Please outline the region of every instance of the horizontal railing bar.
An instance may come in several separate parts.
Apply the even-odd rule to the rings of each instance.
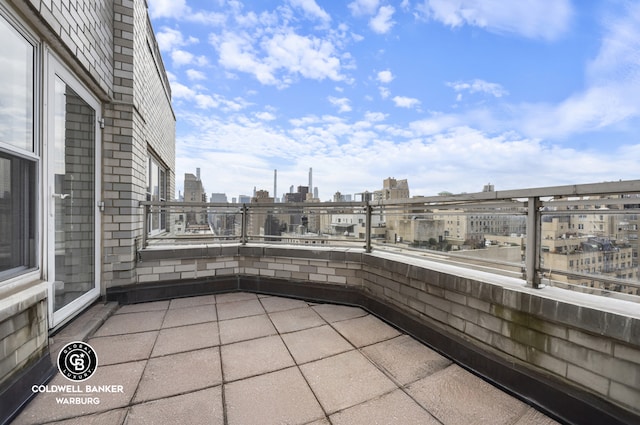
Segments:
[[[631,209],[629,210],[557,210],[543,211],[541,212],[542,216],[557,216],[561,215],[563,216],[568,215],[572,216],[583,215],[593,216],[594,215],[619,215],[636,214],[640,214],[640,209]]]
[[[611,277],[604,275],[596,275],[577,272],[573,272],[564,270],[558,270],[545,268],[541,268],[542,272],[547,274],[545,277],[553,281],[553,275],[558,275],[582,279],[615,284],[627,286],[635,288],[640,288],[640,282],[636,282],[628,280]],[[560,283],[566,283],[565,281]]]
[[[628,224],[635,226],[640,209],[640,180],[624,181],[473,193],[400,199],[340,202],[252,203],[167,202],[145,201],[138,203],[144,210],[145,221],[157,227],[157,219],[166,220],[168,232],[158,235],[143,235],[143,245],[198,242],[251,242],[304,244],[357,245],[364,243],[366,252],[371,252],[372,243],[377,249],[394,251],[401,250],[403,254],[432,258],[479,269],[493,269],[525,277],[528,286],[538,289],[542,272],[557,276],[564,275],[572,286],[572,280],[593,281],[602,286],[611,284],[640,289],[640,282],[609,277],[605,275],[577,273],[564,270],[551,270],[541,267],[543,224],[552,216],[606,215],[610,226],[617,225],[617,233],[610,229],[611,235],[603,235],[619,248],[635,252],[635,245],[621,244],[620,231],[634,231],[625,228]],[[484,248],[484,239],[495,239],[516,233],[527,238],[521,248],[526,250],[523,261],[507,261],[483,257],[482,252],[425,250],[418,248],[427,245],[424,241],[441,237],[462,248]],[[514,260],[522,257],[511,250],[509,257],[497,253],[495,257]],[[461,224],[465,226],[476,226],[471,229],[464,228],[452,231],[448,226]],[[417,222],[409,224],[409,220],[443,220],[442,223]],[[494,221],[486,227],[482,227],[474,220],[481,222],[487,218]],[[262,233],[263,229],[279,235],[249,234],[249,230]],[[447,217],[464,216],[469,222],[454,219],[446,223]],[[350,234],[364,237],[342,237],[344,230]],[[200,228],[206,233],[185,233]],[[626,273],[637,273],[637,264]],[[488,230],[503,229],[497,235]],[[513,225],[503,225],[511,217]],[[555,231],[545,227],[544,232]],[[626,237],[633,238],[636,234],[632,233]],[[525,224],[520,218],[527,217]],[[231,231],[235,234],[222,234]]]

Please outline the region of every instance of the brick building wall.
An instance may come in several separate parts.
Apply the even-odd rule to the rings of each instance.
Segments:
[[[588,392],[637,414],[640,413],[640,320],[621,313],[594,308],[582,302],[579,294],[548,288],[547,294],[524,286],[518,279],[502,278],[503,283],[493,283],[498,276],[447,266],[439,266],[433,262],[384,253],[367,254],[351,249],[309,249],[294,247],[223,246],[217,247],[143,251],[138,274],[138,283],[172,281],[187,285],[191,281],[212,279],[209,288],[214,289],[217,279],[265,278],[276,279],[298,286],[324,284],[357,290],[398,309],[430,329],[435,329],[501,359],[516,369],[530,370]]]
[[[52,325],[48,320],[52,313],[48,308],[52,278],[47,265],[47,247],[49,196],[46,170],[52,166],[45,152],[47,109],[48,84],[50,73],[47,66],[50,57],[60,64],[99,102],[95,118],[102,118],[101,145],[94,146],[99,159],[97,175],[100,180],[101,193],[87,193],[85,205],[75,204],[79,208],[95,209],[98,201],[104,201],[104,211],[96,218],[100,220],[99,275],[95,277],[102,293],[110,286],[137,282],[136,265],[137,246],[145,230],[143,211],[138,204],[146,198],[148,177],[147,168],[151,154],[163,167],[167,177],[166,193],[175,191],[175,117],[171,105],[171,94],[168,81],[147,13],[147,2],[143,0],[0,0],[0,13],[6,22],[33,40],[35,63],[33,76],[35,83],[35,121],[34,154],[40,167],[36,186],[39,202],[37,223],[45,223],[35,232],[40,253],[37,268],[7,283],[0,278],[0,414],[0,423],[10,416],[19,400],[18,393],[28,395],[29,391],[14,386],[25,384],[17,376],[26,376],[29,384],[40,383],[43,362],[48,360],[48,334]],[[78,254],[91,255],[92,248],[69,243],[72,250],[61,259],[60,268],[72,265],[80,267],[87,262]],[[75,282],[68,276],[68,292],[60,297],[61,304],[73,299],[75,289],[85,291],[84,282]],[[76,145],[66,146],[77,154],[91,140],[83,136]],[[61,214],[60,223],[69,224],[72,219]],[[75,236],[67,233],[65,243]],[[73,227],[79,231],[87,229]]]
[[[144,223],[143,210],[138,206],[140,201],[146,200],[147,182],[147,165],[150,154],[155,156],[167,170],[167,193],[173,193],[175,188],[175,118],[170,101],[170,90],[163,65],[147,13],[146,2],[140,1],[115,0],[114,5],[114,100],[105,111],[106,124],[109,130],[105,136],[104,198],[105,204],[104,260],[103,275],[104,287],[134,283],[136,279],[136,253],[143,235]]]

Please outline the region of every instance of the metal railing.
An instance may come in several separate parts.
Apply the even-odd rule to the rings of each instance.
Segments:
[[[177,244],[239,243],[244,245],[255,243],[356,247],[368,252],[383,250],[455,264],[505,275],[523,277],[529,286],[538,288],[548,284],[598,293],[640,295],[638,256],[640,249],[640,180],[441,196],[359,202],[260,203],[238,204],[173,202],[141,202],[148,230],[143,237],[143,246],[169,246]]]

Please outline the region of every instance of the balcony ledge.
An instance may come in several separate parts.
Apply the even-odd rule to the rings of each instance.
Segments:
[[[483,378],[533,404],[551,416],[570,423],[635,423],[640,415],[637,402],[640,398],[640,316],[637,311],[637,303],[594,296],[553,287],[531,288],[521,279],[384,251],[367,252],[359,248],[314,247],[265,244],[208,244],[196,246],[162,248],[150,247],[140,252],[138,278],[149,277],[145,283],[107,288],[107,298],[124,304],[193,295],[237,291],[244,291],[360,306],[420,340]]]

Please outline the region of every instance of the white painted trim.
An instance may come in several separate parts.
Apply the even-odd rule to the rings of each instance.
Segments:
[[[42,196],[45,201],[42,203],[44,211],[43,218],[46,234],[44,243],[46,255],[45,277],[49,284],[48,308],[50,329],[59,326],[67,321],[99,297],[101,289],[101,246],[102,234],[100,210],[98,204],[101,197],[102,163],[101,157],[102,145],[100,122],[102,111],[102,106],[99,100],[50,49],[46,49],[43,97],[44,101],[43,128],[43,157]],[[94,218],[95,251],[94,258],[94,287],[82,296],[54,312],[54,275],[55,259],[54,255],[55,227],[51,221],[53,217],[53,206],[51,201],[53,197],[52,166],[52,153],[53,147],[49,142],[54,137],[54,108],[51,104],[56,77],[58,77],[74,90],[95,112],[94,130],[95,128],[94,189],[95,193]]]

